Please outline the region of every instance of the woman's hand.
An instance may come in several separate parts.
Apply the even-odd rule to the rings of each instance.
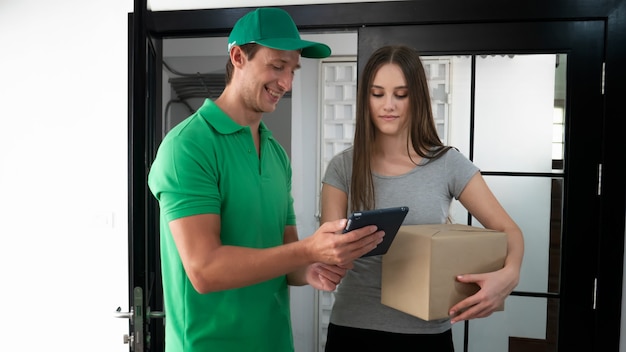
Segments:
[[[481,288],[477,293],[463,300],[452,307],[449,312],[451,318],[451,322],[455,323],[460,321],[486,317],[503,307],[505,300],[517,285],[519,281],[519,271],[505,267],[497,271],[483,274],[469,274],[457,276],[457,281],[465,283],[475,283]]]

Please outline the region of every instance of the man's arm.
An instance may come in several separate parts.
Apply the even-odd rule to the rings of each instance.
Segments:
[[[313,235],[299,241],[295,240],[280,246],[264,249],[222,245],[220,238],[220,216],[215,214],[202,214],[182,218],[171,221],[169,225],[185,270],[195,289],[201,293],[205,293],[247,286],[268,280],[275,277],[298,271],[313,263],[319,262],[332,265],[347,266],[354,260],[374,248],[382,239],[383,233],[374,226],[367,227],[339,236],[335,235],[345,227],[345,219],[335,221],[323,224]],[[293,234],[285,234],[290,238],[298,235],[294,228]]]
[[[314,263],[287,274],[287,280],[289,285],[295,286],[310,285],[316,289],[327,291],[334,291],[341,280],[352,266],[346,267],[340,267],[336,265],[329,265],[321,263]],[[284,239],[285,243],[290,243],[298,241],[297,228],[294,226],[286,226]]]

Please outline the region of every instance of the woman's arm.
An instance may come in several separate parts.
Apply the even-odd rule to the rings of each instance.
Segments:
[[[489,316],[505,303],[503,302],[519,283],[520,273],[524,252],[524,242],[522,232],[518,226],[501,205],[490,190],[481,174],[477,173],[470,180],[458,199],[468,211],[486,228],[507,233],[507,254],[503,268],[495,272],[482,274],[468,274],[458,277],[459,281],[468,283],[472,282],[480,286],[480,291],[460,302],[451,308],[450,313],[453,323],[458,321]]]

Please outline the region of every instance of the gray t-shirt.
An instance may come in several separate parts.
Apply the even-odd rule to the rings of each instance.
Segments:
[[[455,149],[451,149],[442,156],[435,160],[422,159],[421,163],[408,173],[398,176],[373,175],[376,207],[381,208],[400,206],[409,206],[409,211],[402,225],[446,223],[452,199],[457,199],[468,182],[479,170],[471,161]],[[426,321],[381,304],[381,272],[382,256],[373,256],[355,260],[353,269],[348,271],[335,292],[335,299],[330,320],[333,324],[352,327],[400,333],[423,334],[441,333],[451,327],[449,319]],[[330,162],[322,182],[349,193],[352,170],[352,161],[353,149],[349,148],[333,157]]]

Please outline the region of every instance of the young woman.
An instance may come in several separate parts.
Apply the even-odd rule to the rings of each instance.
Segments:
[[[353,146],[335,156],[330,163],[323,180],[322,197],[322,222],[344,218],[352,211],[408,205],[410,211],[405,220],[404,225],[446,223],[452,199],[457,199],[484,227],[505,232],[508,238],[508,253],[503,269],[490,273],[461,275],[458,281],[475,283],[481,287],[476,294],[451,307],[449,319],[426,321],[380,304],[382,255],[356,259],[353,269],[348,272],[337,289],[326,342],[326,351],[367,350],[406,351],[453,351],[451,324],[459,321],[490,316],[518,284],[524,248],[521,230],[501,206],[486,184],[478,168],[455,148],[443,145],[435,128],[426,76],[418,52],[406,46],[385,46],[374,52],[365,65],[358,88],[355,135]]]

